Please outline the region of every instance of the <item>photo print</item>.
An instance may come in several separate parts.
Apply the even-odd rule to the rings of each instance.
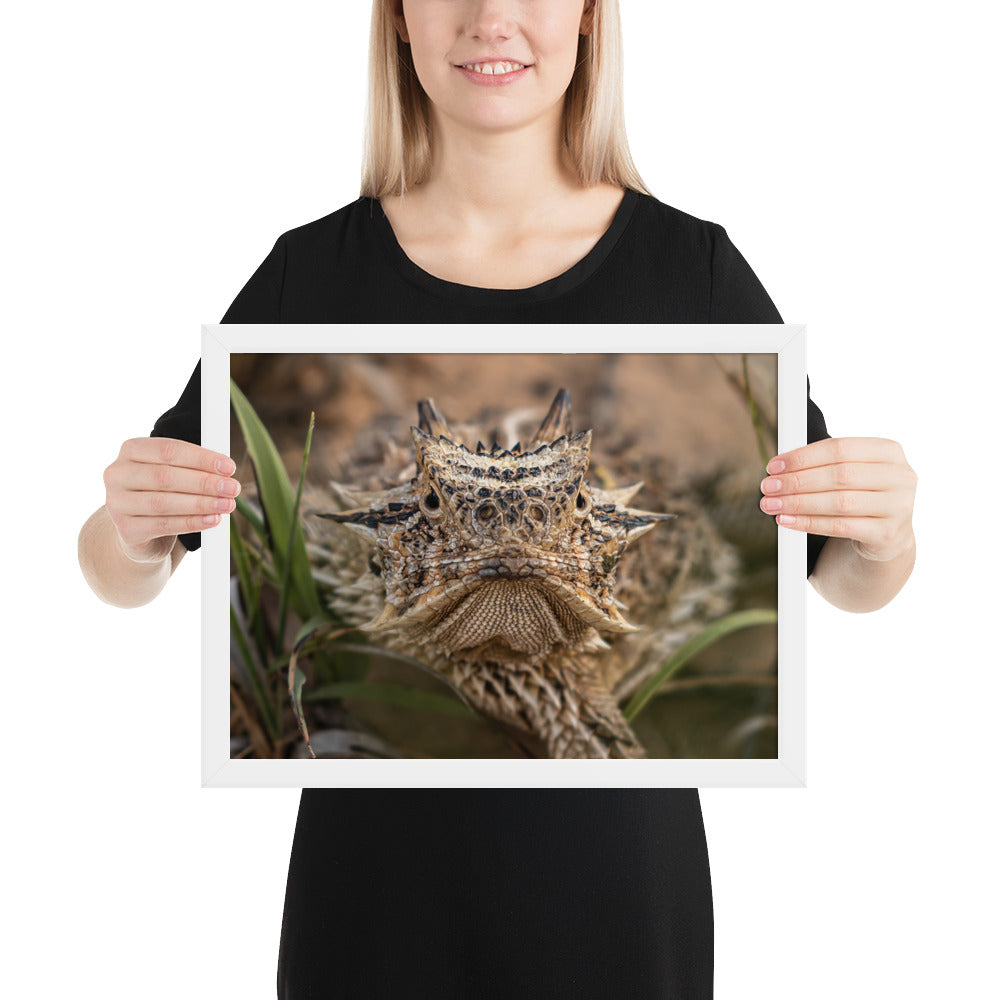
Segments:
[[[629,782],[677,784],[683,775],[724,774],[721,783],[788,783],[797,771],[781,753],[802,720],[790,718],[782,684],[804,665],[784,663],[780,654],[788,613],[779,596],[779,529],[758,507],[764,463],[779,450],[779,350],[576,353],[359,352],[240,349],[239,327],[215,327],[227,344],[228,447],[244,489],[230,527],[226,583],[229,657],[228,760],[239,769],[256,762],[275,775],[323,767],[323,778],[275,783],[329,784],[373,759],[410,774],[471,774],[490,761],[491,773],[552,782],[560,765],[580,781],[579,761],[633,761],[600,766],[602,782],[627,769]],[[789,341],[793,327],[768,327],[772,339]],[[330,327],[327,346],[344,341],[343,329]]]

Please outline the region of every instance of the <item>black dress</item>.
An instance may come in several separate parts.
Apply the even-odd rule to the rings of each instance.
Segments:
[[[713,987],[713,915],[709,863],[697,789],[303,789],[291,855],[278,962],[279,998],[425,998],[607,1000],[611,998],[709,1000]],[[223,323],[757,323],[782,321],[769,297],[722,227],[695,219],[643,194],[627,190],[608,230],[582,260],[561,275],[528,289],[483,289],[437,279],[407,259],[376,199],[361,198],[329,216],[284,234],[227,311]],[[200,365],[176,405],[158,420],[152,434],[200,442]],[[809,400],[808,440],[828,437],[821,414]],[[810,536],[807,572],[811,572],[824,539]],[[199,534],[181,536],[187,549],[198,548]]]

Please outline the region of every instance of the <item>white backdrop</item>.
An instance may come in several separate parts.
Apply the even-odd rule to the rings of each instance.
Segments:
[[[352,2],[39,2],[5,15],[4,328],[15,336],[1,401],[13,453],[3,492],[7,532],[5,762],[5,995],[51,997],[98,989],[103,997],[272,997],[285,875],[298,792],[199,789],[199,561],[191,556],[153,606],[125,612],[102,605],[87,589],[75,562],[79,525],[104,501],[101,474],[125,438],[144,434],[181,391],[198,353],[200,323],[216,322],[280,232],[333,211],[357,196],[369,4]],[[987,382],[996,363],[995,99],[992,11],[987,3],[930,4],[849,0],[834,6],[778,0],[678,3],[624,0],[628,124],[634,159],[659,199],[726,226],[788,321],[809,324],[812,388],[834,434],[895,437],[921,477],[917,501],[917,574],[891,607],[867,617],[836,612],[810,592],[808,789],[708,790],[702,796],[715,880],[718,999],[984,996],[994,973],[996,861],[994,716],[1000,695],[993,644],[996,473],[985,427]]]

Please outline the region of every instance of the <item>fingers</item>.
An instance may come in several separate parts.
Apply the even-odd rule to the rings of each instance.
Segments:
[[[235,496],[208,496],[184,493],[149,491],[128,491],[120,496],[116,505],[116,510],[120,515],[151,517],[188,516],[195,514],[227,514],[235,510],[236,504]]]
[[[235,498],[241,491],[240,483],[232,478],[236,464],[227,456],[181,440],[165,438],[137,438],[122,444],[118,458],[105,470],[106,508],[128,553],[144,555],[163,546],[156,540],[213,527],[236,508]]]
[[[905,457],[901,446],[895,441],[879,438],[844,437],[825,439],[775,456],[767,465],[767,472],[772,475],[798,472],[805,469],[848,463],[872,463],[905,464]]]
[[[783,495],[765,495],[760,502],[760,508],[765,513],[774,515],[848,517],[890,517],[895,508],[894,500],[883,492],[839,491],[830,492]]]
[[[183,516],[146,516],[132,517],[124,516],[112,518],[118,533],[126,548],[138,552],[156,540],[181,534],[199,532],[219,524],[222,515],[217,513],[211,514],[194,514]]]
[[[784,494],[803,494],[833,491],[883,491],[905,486],[909,478],[907,467],[879,462],[850,462],[803,468],[800,472],[790,471],[777,475],[772,475],[762,481],[761,490],[765,495],[776,496]]]
[[[811,515],[792,515],[782,514],[777,517],[778,523],[795,530],[825,536],[851,538],[863,544],[874,544],[881,527],[881,518],[847,518]]]
[[[134,499],[128,498],[131,493],[144,492],[188,494],[213,498],[238,496],[241,486],[233,477],[236,464],[227,456],[181,440],[165,438],[140,438],[127,441],[123,444],[118,457],[105,471],[104,479],[109,496],[114,495],[123,505],[124,513],[137,513]],[[162,512],[177,513],[164,506]],[[180,513],[193,513],[189,508]]]
[[[912,545],[912,512],[917,479],[898,442],[879,438],[834,438],[817,442],[776,456],[767,465],[768,477],[761,482],[761,510],[775,516],[779,525],[812,534],[852,539],[859,554],[868,559],[888,560]]]
[[[238,496],[241,489],[239,482],[230,477],[193,469],[173,466],[148,464],[131,461],[110,466],[106,474],[106,483],[123,492],[148,492],[189,494],[213,498]]]
[[[124,442],[118,459],[138,463],[186,468],[230,477],[235,471],[235,464],[232,459],[225,455],[179,439],[163,438],[137,438]]]
[[[790,529],[817,535],[851,539],[863,557],[877,561],[887,561],[908,548],[912,537],[912,529],[898,521],[883,517],[841,517],[781,514],[776,518],[779,524]]]

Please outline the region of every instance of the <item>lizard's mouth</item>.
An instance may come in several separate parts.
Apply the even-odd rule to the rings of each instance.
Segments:
[[[630,632],[638,630],[623,618],[612,598],[607,608],[579,585],[569,583],[558,570],[572,571],[572,577],[580,577],[580,566],[550,553],[525,553],[522,548],[517,554],[506,552],[454,560],[461,565],[455,579],[416,592],[405,610],[388,603],[379,618],[363,627],[374,632],[384,629],[418,631],[440,648],[452,652],[498,643],[515,651],[529,653],[543,652],[557,645],[572,647],[607,648],[596,632]],[[439,563],[436,568],[448,572],[450,567]]]

